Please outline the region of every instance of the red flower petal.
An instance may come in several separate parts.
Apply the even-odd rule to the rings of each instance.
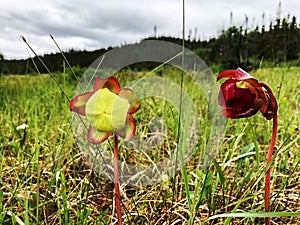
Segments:
[[[140,106],[140,101],[138,97],[136,95],[131,89],[127,88],[122,88],[119,93],[118,96],[127,100],[128,100],[129,104],[130,104],[129,113],[130,114],[132,114],[139,110]]]
[[[219,104],[221,105],[225,105],[232,101],[235,97],[236,87],[236,81],[231,79],[229,79],[225,81],[220,87],[218,99]]]
[[[229,78],[234,79],[238,81],[246,80],[248,79],[252,79],[257,80],[245,71],[240,68],[236,69],[238,70],[226,70],[220,73],[218,77],[217,76],[217,81],[221,79],[222,78]]]
[[[89,92],[82,94],[75,97],[71,100],[70,105],[70,111],[72,111],[84,116],[85,116],[85,107],[86,103],[90,97],[95,93],[92,92]]]
[[[274,117],[277,112],[277,108],[278,108],[276,99],[272,92],[272,91],[268,85],[264,83],[261,83],[261,85],[268,91],[264,91],[264,92],[266,99],[264,107],[261,107],[260,110],[261,112],[267,120],[274,118]]]
[[[113,132],[99,132],[97,129],[90,125],[89,127],[88,134],[88,141],[94,144],[99,144],[105,141],[112,133]]]
[[[218,81],[223,78],[230,78],[235,79],[235,76],[236,70],[227,70],[223,71],[218,75],[217,80]]]
[[[98,76],[95,80],[93,91],[94,89],[94,93],[95,92],[100,89],[103,88],[104,85],[107,79],[98,78]]]
[[[97,77],[94,84],[94,92],[102,88],[107,88],[112,92],[116,94],[118,94],[121,88],[120,89],[120,85],[118,81],[115,77],[112,76],[106,79],[99,78]]]
[[[258,112],[262,101],[256,98],[256,94],[252,92],[247,88],[238,88],[236,85],[237,81],[232,79],[227,79],[221,86],[219,92],[218,101],[222,108],[222,114],[229,118],[237,118],[248,117],[253,115]]]
[[[244,118],[249,117],[257,113],[258,111],[257,109],[251,108],[246,111],[237,111],[235,108],[231,107],[222,107],[222,113],[225,117],[235,119],[240,118]]]
[[[130,114],[127,118],[127,119],[126,123],[125,128],[123,128],[122,130],[118,130],[117,129],[116,134],[122,138],[126,141],[129,141],[135,134],[136,128],[133,117]]]
[[[235,75],[235,79],[238,81],[250,79],[252,79],[257,80],[245,71],[240,68],[239,67],[236,71]]]

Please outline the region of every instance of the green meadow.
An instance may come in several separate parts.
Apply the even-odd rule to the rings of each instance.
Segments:
[[[31,75],[0,75],[0,224],[117,224],[115,209],[114,185],[101,168],[103,162],[98,158],[94,161],[78,146],[72,129],[73,115],[69,108],[69,99],[73,98],[78,84],[70,75],[59,73],[54,75],[64,91],[63,93],[49,74]],[[272,130],[272,121],[268,121],[259,113],[249,118],[234,120],[228,118],[225,129],[225,133],[210,166],[205,169],[199,167],[209,136],[208,103],[200,87],[196,87],[186,75],[183,80],[183,87],[191,98],[198,114],[199,133],[194,133],[192,128],[187,134],[197,135],[197,142],[189,159],[185,161],[184,169],[179,162],[175,176],[168,176],[162,181],[152,184],[134,186],[124,183],[121,186],[122,211],[124,224],[263,224],[264,200],[264,175],[267,169],[265,162]],[[271,221],[275,224],[300,224],[300,86],[300,67],[264,68],[248,72],[271,87],[278,102],[279,127],[272,164],[271,182]],[[130,146],[120,142],[120,160],[139,167],[146,166],[159,161],[174,153],[178,137],[178,113],[171,104],[159,98],[149,97],[141,100],[141,108],[134,116],[136,123],[136,138],[140,140],[151,140],[153,130],[149,129],[154,123],[153,118],[162,119],[166,125],[159,140],[159,144],[151,144],[152,148],[141,152],[142,146]],[[128,69],[115,74],[122,86],[131,80],[147,76],[147,71],[137,72]],[[166,66],[154,75],[167,78],[180,85],[180,71]],[[113,154],[111,139],[104,146],[109,154]],[[95,169],[95,163],[100,169]],[[229,213],[244,213],[239,215]]]

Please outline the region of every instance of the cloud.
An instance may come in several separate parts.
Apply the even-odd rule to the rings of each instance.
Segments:
[[[155,25],[159,35],[169,35],[181,37],[182,25],[182,2],[170,0],[154,0],[148,1],[128,0],[124,1],[114,0],[107,1],[81,0],[55,0],[51,1],[45,0],[36,1],[32,0],[11,0],[1,2],[0,27],[0,51],[7,58],[24,58],[29,56],[22,46],[19,36],[24,34],[28,41],[33,44],[39,54],[57,51],[48,35],[53,34],[63,50],[67,50],[72,48],[90,50],[139,41],[143,38],[153,35]],[[278,4],[271,0],[262,1],[258,0],[253,0],[247,3],[236,0],[231,1],[227,0],[222,1],[212,0],[208,1],[188,0],[186,4],[186,33],[192,32],[192,36],[207,38],[215,36],[223,29],[229,26],[230,12],[232,12],[234,24],[244,24],[246,14],[249,18],[249,26],[254,26],[253,24],[261,24],[262,13],[265,13],[266,24],[269,24],[269,15],[276,16],[276,11]],[[294,10],[299,0],[289,0],[290,4],[283,2],[282,6],[283,16],[290,10]]]

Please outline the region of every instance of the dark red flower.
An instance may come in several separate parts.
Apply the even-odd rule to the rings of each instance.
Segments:
[[[221,85],[219,92],[218,101],[222,108],[222,114],[229,118],[242,118],[251,116],[255,114],[259,111],[262,113],[265,118],[269,120],[273,118],[277,111],[277,102],[271,90],[267,84],[260,82],[246,72],[240,68],[236,70],[226,70],[220,73],[216,80],[224,78],[229,78],[223,83]]]

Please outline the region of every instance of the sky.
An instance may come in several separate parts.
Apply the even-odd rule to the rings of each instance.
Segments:
[[[38,54],[48,54],[58,51],[48,34],[52,34],[59,45],[65,52],[71,49],[80,50],[91,50],[119,46],[128,43],[136,43],[149,36],[154,36],[154,26],[158,36],[165,36],[182,37],[182,0],[102,0],[10,0],[2,1],[0,3],[0,53],[7,59],[20,59],[32,56],[20,38],[22,34]],[[192,38],[204,40],[217,36],[222,30],[227,28],[231,25],[245,25],[245,18],[248,17],[248,28],[252,29],[263,24],[267,25],[278,16],[285,17],[289,14],[296,17],[300,24],[300,0],[282,0],[279,8],[279,0],[253,0],[249,1],[237,0],[185,0],[185,28],[186,37],[190,34]],[[230,16],[232,13],[232,21]]]

